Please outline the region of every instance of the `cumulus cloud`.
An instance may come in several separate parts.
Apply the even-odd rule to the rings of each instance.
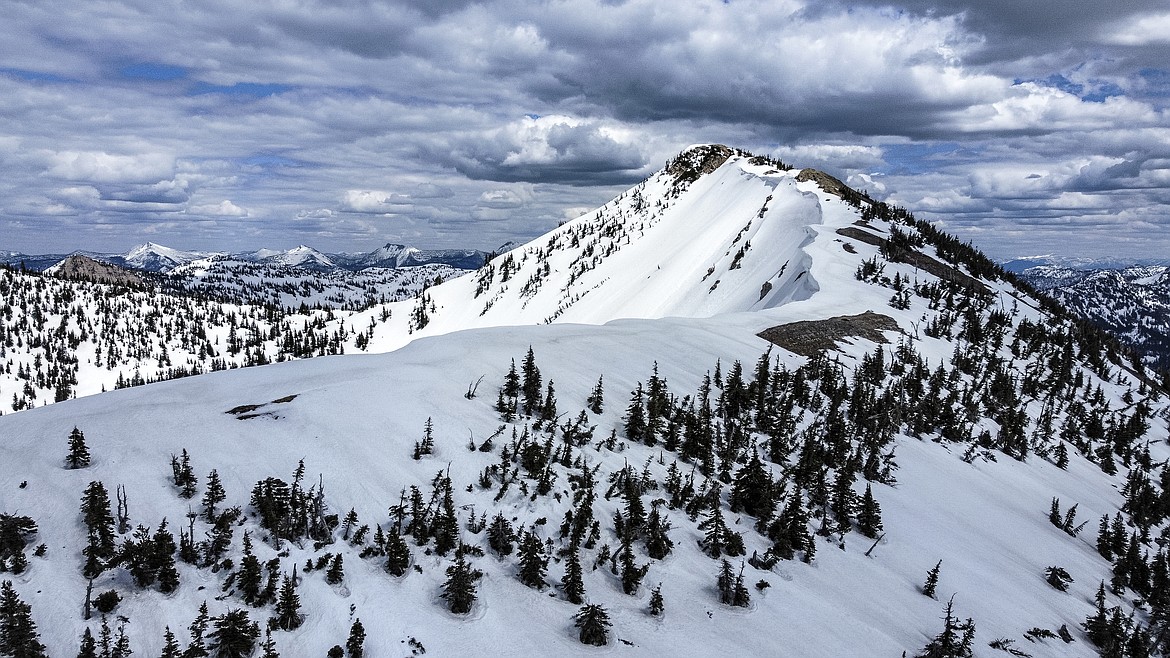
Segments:
[[[65,151],[43,154],[47,165],[46,174],[57,179],[73,181],[86,181],[106,183],[142,183],[173,175],[174,165],[174,158],[165,154],[155,153],[125,155],[108,153],[101,151]]]
[[[189,206],[186,210],[187,214],[221,217],[234,217],[241,218],[249,216],[249,211],[236,205],[229,200],[224,200],[216,204],[210,204]]]
[[[342,198],[340,204],[342,210],[353,212],[370,213],[387,212],[394,196],[387,192],[367,190],[347,190]]]
[[[634,140],[634,131],[615,123],[604,123],[562,115],[526,116],[498,127],[474,133],[458,134],[429,146],[428,153],[470,178],[506,182],[561,183],[571,185],[589,185],[634,182],[647,172],[647,162]]]
[[[659,0],[563,0],[553,3],[456,0],[340,4],[326,0],[238,5],[219,0],[175,8],[127,0],[93,3],[43,0],[6,6],[7,38],[0,43],[0,114],[6,118],[0,149],[0,249],[65,250],[80,247],[122,249],[148,230],[176,246],[210,248],[308,243],[338,251],[369,248],[352,240],[417,241],[423,246],[494,246],[533,236],[614,196],[691,143],[720,141],[834,173],[996,251],[1029,240],[1092,250],[1101,236],[1072,241],[1069,231],[1150,231],[1170,201],[1170,17],[1162,0],[1106,5],[1096,0],[1068,0],[1059,7],[1013,0],[700,0],[680,4]],[[1170,247],[1150,237],[1149,250]]]
[[[524,203],[519,194],[511,190],[490,190],[482,193],[478,200],[478,205],[486,208],[509,209],[521,207]]]

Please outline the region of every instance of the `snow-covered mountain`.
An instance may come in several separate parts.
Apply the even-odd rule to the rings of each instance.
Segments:
[[[235,253],[222,252],[184,251],[148,242],[133,248],[125,254],[106,254],[89,251],[79,251],[69,254],[30,255],[17,252],[0,252],[0,263],[17,269],[23,263],[26,268],[35,271],[43,271],[72,255],[82,255],[92,259],[131,269],[155,273],[168,273],[182,266],[198,261],[216,263],[237,261],[241,262],[300,268],[318,273],[348,271],[359,271],[372,268],[391,269],[432,265],[443,265],[450,268],[467,270],[479,268],[487,254],[477,250],[429,250],[389,243],[370,252],[348,253],[326,253],[303,244],[288,250],[262,249]]]
[[[1023,256],[1004,261],[1001,266],[1009,272],[1018,273],[1024,273],[1034,268],[1049,267],[1056,269],[1091,271],[1100,270],[1119,270],[1132,267],[1153,266],[1170,266],[1170,259],[1101,258],[1077,257],[1052,254],[1047,255]]]
[[[165,272],[196,259],[207,257],[209,254],[202,252],[193,252],[181,251],[148,242],[130,249],[119,264],[125,267],[153,272]]]
[[[101,638],[101,614],[85,619],[86,600],[119,601],[104,619],[113,643],[122,634],[137,655],[163,655],[169,631],[177,649],[237,639],[251,656],[270,638],[267,655],[319,656],[350,642],[368,655],[551,655],[1036,656],[1149,655],[1168,633],[1170,480],[1166,395],[1139,364],[1125,363],[1109,340],[1046,299],[1033,297],[980,253],[901,211],[858,194],[830,177],[722,147],[697,147],[604,207],[493,259],[474,274],[431,286],[416,299],[311,322],[313,328],[352,327],[342,341],[389,353],[327,357],[223,372],[97,395],[0,417],[0,527],[11,611],[26,605],[51,655],[76,655],[85,632]],[[67,335],[80,330],[75,312],[49,321]],[[29,320],[4,334],[21,341]],[[183,308],[148,315],[181,318]]]
[[[358,270],[368,268],[400,268],[431,264],[442,264],[461,269],[475,269],[482,265],[487,254],[476,250],[425,250],[398,244],[389,243],[371,252],[361,253],[332,254],[331,258],[339,265],[351,270]]]
[[[1039,265],[1022,270],[1019,276],[1032,285],[1057,299],[1074,313],[1109,332],[1141,353],[1148,363],[1164,371],[1170,371],[1170,265],[1145,265],[1120,268],[1076,268],[1051,265]]]

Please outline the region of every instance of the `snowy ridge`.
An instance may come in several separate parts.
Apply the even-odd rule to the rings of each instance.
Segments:
[[[692,181],[665,169],[596,211],[569,222],[540,238],[496,257],[473,275],[430,289],[408,314],[395,310],[395,320],[376,329],[372,344],[379,351],[392,349],[419,335],[433,335],[475,327],[562,322],[601,324],[619,318],[704,317],[725,313],[768,309],[809,297],[818,285],[809,272],[810,259],[804,250],[814,234],[813,227],[822,223],[826,206],[845,206],[839,198],[819,194],[814,184],[797,182],[794,173],[722,147],[698,147],[702,149],[726,149],[726,160],[715,170]]]

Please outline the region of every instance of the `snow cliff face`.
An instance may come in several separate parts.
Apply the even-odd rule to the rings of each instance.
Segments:
[[[214,618],[241,609],[260,624],[279,614],[275,603],[248,594],[243,564],[296,581],[304,624],[271,636],[282,656],[322,656],[361,620],[366,628],[365,655],[548,654],[878,656],[915,655],[944,630],[942,608],[952,596],[956,617],[972,619],[971,656],[1000,656],[991,641],[1037,656],[1092,656],[1113,632],[1139,635],[1166,584],[1122,555],[1158,565],[1169,510],[1165,396],[1140,368],[1118,360],[1106,341],[1077,327],[1062,310],[1017,288],[981,255],[901,213],[811,175],[722,147],[700,147],[606,206],[494,259],[473,275],[431,286],[418,298],[340,316],[306,318],[304,329],[345,335],[345,346],[394,352],[321,358],[217,373],[105,394],[0,417],[0,512],[35,518],[22,573],[2,575],[28,604],[51,655],[74,655],[84,629],[99,632],[100,619],[83,619],[86,529],[76,507],[89,482],[126,486],[131,531],[115,537],[124,548],[138,523],[154,530],[164,518],[197,545],[173,593],[137,584],[126,560],[112,557],[94,580],[94,593],[117,590],[128,636],[136,655],[159,655],[168,626],[184,647],[201,602]],[[337,525],[314,538],[287,536],[296,524],[266,525],[268,477],[313,490],[314,524],[336,514]],[[609,610],[609,650],[579,644],[566,571],[579,558],[584,599]],[[441,597],[460,545],[480,577],[469,613],[453,613]],[[93,459],[85,468],[65,469],[68,434],[82,429]],[[197,478],[193,498],[181,498],[173,462],[186,449]],[[406,531],[406,570],[390,574],[385,537]],[[499,549],[496,518],[527,539],[526,558]],[[513,363],[529,384],[528,351],[542,378],[534,390],[506,394]],[[208,515],[201,504],[213,468],[227,493]],[[935,596],[921,593],[927,572],[942,560]],[[1072,575],[1063,592],[1045,579],[1050,566]],[[1118,519],[1103,544],[1093,540],[1101,516]],[[1113,629],[1081,624],[1099,611],[1118,620]],[[325,567],[339,556],[345,575],[329,583]],[[663,531],[673,544],[664,556],[650,539]],[[748,597],[721,597],[739,576]],[[655,588],[665,600],[663,615],[649,613]],[[1115,581],[1118,589],[1093,601],[1100,583]],[[236,506],[241,514],[216,529],[214,521]],[[533,577],[533,553],[547,571]]]

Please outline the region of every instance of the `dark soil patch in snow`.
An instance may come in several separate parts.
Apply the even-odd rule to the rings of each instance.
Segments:
[[[274,412],[268,411],[257,413],[252,413],[270,404],[284,404],[293,401],[299,394],[293,394],[275,399],[268,403],[240,405],[229,410],[226,413],[237,416],[237,420],[245,420],[253,418],[265,416],[274,418],[278,417]]]
[[[890,254],[890,261],[909,264],[941,279],[964,287],[983,294],[990,294],[990,290],[984,283],[973,277],[918,251],[904,249],[887,244],[886,249]],[[880,247],[887,242],[883,237],[853,226],[837,229],[839,235]]]
[[[819,351],[835,349],[840,341],[852,338],[862,338],[878,343],[888,343],[882,332],[889,331],[898,331],[899,327],[893,318],[870,311],[858,315],[834,317],[822,320],[794,322],[770,328],[758,334],[762,338],[778,346],[797,354],[810,357]]]

